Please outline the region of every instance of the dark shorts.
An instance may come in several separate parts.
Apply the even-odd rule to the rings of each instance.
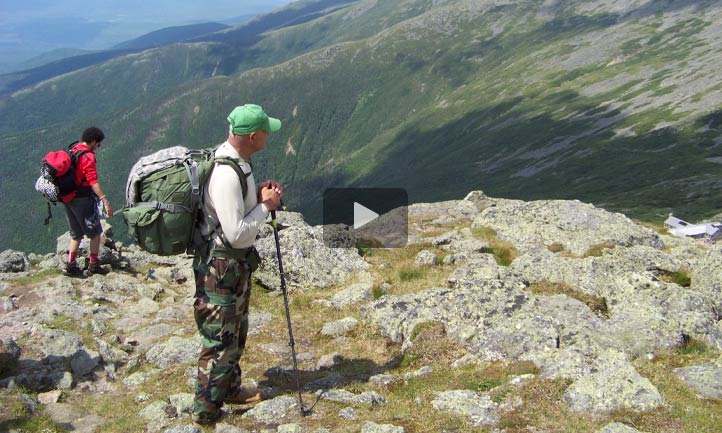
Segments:
[[[90,196],[86,197],[77,197],[68,203],[64,204],[66,212],[66,216],[70,231],[71,239],[78,240],[82,239],[84,235],[92,238],[102,233],[103,229],[100,221],[100,217],[95,196]]]

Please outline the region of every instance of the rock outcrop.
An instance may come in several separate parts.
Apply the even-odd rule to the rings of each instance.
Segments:
[[[696,343],[705,349],[703,361],[679,366],[669,373],[703,399],[722,399],[722,247],[661,235],[622,216],[576,201],[521,201],[490,198],[477,190],[462,200],[411,205],[410,253],[406,263],[421,275],[445,275],[430,285],[422,281],[397,293],[396,281],[388,271],[396,264],[362,257],[356,249],[331,248],[323,243],[323,227],[310,227],[299,214],[280,213],[279,220],[291,226],[280,233],[289,291],[304,294],[308,303],[291,304],[295,326],[301,325],[295,348],[303,373],[302,391],[339,422],[353,423],[357,431],[404,432],[407,422],[375,417],[373,409],[398,404],[398,390],[428,380],[437,388],[413,399],[420,411],[453,418],[476,428],[492,429],[525,403],[517,393],[529,380],[562,383],[557,402],[573,412],[606,420],[596,428],[599,432],[638,431],[611,418],[615,413],[652,411],[666,406],[665,395],[639,368],[640,363]],[[82,396],[97,393],[129,397],[137,406],[135,422],[147,431],[196,431],[189,423],[200,341],[192,317],[194,285],[190,257],[158,257],[107,239],[104,261],[114,269],[109,275],[70,280],[54,271],[62,267],[62,255],[39,256],[13,251],[0,253],[0,398],[20,388],[41,395],[20,397],[59,422],[88,432],[109,421],[108,414],[94,414],[71,404]],[[273,426],[275,432],[303,431],[321,433],[327,429],[309,430],[300,417],[293,376],[282,305],[274,310],[269,299],[277,298],[279,277],[272,229],[265,227],[256,245],[264,258],[255,280],[272,291],[259,291],[262,301],[252,303],[249,321],[252,339],[271,339],[253,344],[252,367],[264,365],[268,400],[239,415],[230,410],[224,414],[249,429],[221,423],[215,431],[242,432]],[[439,376],[453,370],[478,372],[487,365],[533,365],[533,372],[481,386],[439,386]],[[441,366],[424,363],[408,368],[404,363],[418,355],[419,336],[430,324],[443,330],[444,336],[430,342],[458,346],[456,358]],[[356,339],[367,339],[363,350],[399,353],[384,365],[350,359],[345,349]],[[304,313],[324,308],[323,324],[309,331]],[[166,394],[152,388],[166,379],[169,370],[179,386]],[[505,263],[496,255],[501,247],[514,251]]]

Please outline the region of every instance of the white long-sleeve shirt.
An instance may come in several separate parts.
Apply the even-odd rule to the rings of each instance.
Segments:
[[[253,244],[260,229],[270,212],[265,205],[258,203],[255,183],[253,173],[247,176],[247,194],[243,198],[241,184],[237,172],[230,166],[223,164],[217,164],[204,188],[203,210],[205,223],[203,231],[204,236],[220,224],[220,231],[233,248],[247,248]],[[226,141],[216,151],[216,156],[225,156],[237,159],[244,173],[250,173],[252,169],[249,163],[242,159],[234,148]],[[218,232],[212,236],[215,246],[221,249],[225,247]]]

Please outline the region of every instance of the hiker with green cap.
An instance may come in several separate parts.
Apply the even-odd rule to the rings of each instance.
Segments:
[[[260,390],[252,387],[241,387],[241,370],[239,362],[244,351],[248,329],[248,313],[251,290],[251,274],[256,268],[260,259],[253,245],[259,231],[269,214],[280,206],[282,187],[272,180],[261,183],[256,190],[250,159],[251,155],[264,148],[271,132],[279,131],[281,121],[268,116],[259,105],[248,104],[235,108],[228,116],[229,132],[227,141],[218,147],[215,157],[228,157],[238,162],[236,169],[228,164],[216,164],[204,188],[200,230],[207,244],[196,250],[193,265],[196,284],[194,316],[203,343],[199,359],[197,382],[195,393],[193,421],[203,425],[214,424],[220,417],[223,403],[246,404],[260,401],[262,397]],[[244,195],[240,177],[245,175],[247,193]]]

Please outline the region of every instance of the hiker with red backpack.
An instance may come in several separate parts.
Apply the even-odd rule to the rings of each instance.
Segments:
[[[80,141],[69,146],[70,153],[74,158],[74,187],[69,193],[59,196],[59,200],[64,204],[71,237],[68,248],[68,257],[64,272],[67,276],[82,276],[84,272],[77,263],[77,255],[83,235],[90,238],[90,253],[88,269],[88,274],[108,274],[108,270],[100,265],[98,256],[100,247],[101,235],[103,231],[100,219],[99,201],[101,202],[109,218],[113,216],[113,210],[98,181],[95,152],[100,146],[105,137],[103,131],[96,127],[89,127],[83,133]]]

